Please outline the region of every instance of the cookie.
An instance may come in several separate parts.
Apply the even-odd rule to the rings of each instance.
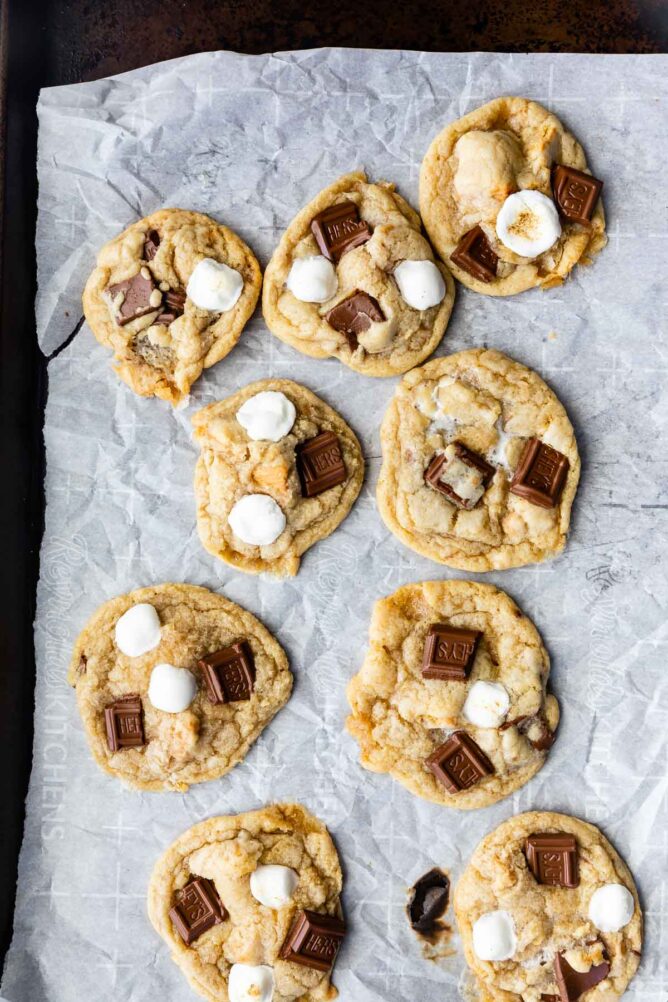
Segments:
[[[490,585],[455,580],[409,584],[375,603],[369,631],[369,650],[359,673],[352,678],[346,691],[352,712],[347,721],[347,729],[360,745],[361,763],[371,771],[388,773],[414,794],[447,807],[470,809],[488,806],[520,788],[540,770],[553,743],[559,717],[558,701],[546,691],[550,667],[549,659],[536,628],[505,593]]]
[[[262,278],[260,268],[251,250],[234,232],[204,214],[177,209],[162,209],[135,223],[103,247],[82,296],[85,317],[99,343],[114,350],[115,370],[123,381],[141,396],[157,396],[175,405],[186,399],[191,386],[204,370],[224,358],[236,344],[258,301]]]
[[[199,537],[207,550],[226,562],[248,573],[266,572],[279,576],[294,576],[298,571],[301,555],[316,542],[331,534],[348,514],[362,487],[365,463],[357,437],[341,417],[310,390],[287,379],[267,379],[252,383],[224,400],[205,407],[193,416],[194,436],[202,451],[196,465],[195,488]]]
[[[454,283],[448,269],[435,259],[429,244],[422,234],[419,216],[388,182],[369,183],[364,173],[350,173],[323,190],[291,221],[266,269],[263,293],[263,315],[272,334],[313,358],[335,357],[354,370],[370,376],[389,376],[406,371],[430,356],[445,333],[454,300]]]
[[[342,875],[336,848],[324,825],[299,804],[278,804],[240,815],[211,818],[193,826],[172,844],[155,865],[148,890],[148,912],[152,923],[195,992],[211,1002],[324,1002],[339,995],[329,979],[345,931],[340,902]]]
[[[604,213],[600,198],[602,182],[590,175],[583,149],[556,116],[537,103],[520,97],[501,97],[486,104],[446,127],[432,142],[423,161],[420,176],[420,211],[431,241],[456,278],[471,289],[489,296],[509,296],[537,286],[547,289],[561,284],[577,263],[588,264],[606,244]]]
[[[75,687],[78,706],[93,756],[102,768],[137,789],[186,791],[190,784],[220,777],[241,761],[269,721],[288,700],[293,685],[287,658],[277,641],[253,615],[231,601],[204,588],[183,584],[166,584],[142,588],[104,603],[93,615],[76,641],[67,680]]]
[[[580,469],[580,463],[573,428],[561,403],[536,373],[496,351],[477,348],[434,360],[404,376],[385,414],[381,428],[382,465],[377,488],[378,509],[385,523],[401,541],[422,555],[443,564],[472,571],[489,571],[533,563],[558,554],[565,546]]]
[[[621,997],[638,966],[642,944],[642,916],[632,875],[623,860],[597,828],[572,816],[548,812],[534,812],[518,815],[500,825],[479,843],[457,885],[454,897],[455,913],[467,961],[477,978],[480,1002],[494,1002],[499,999],[517,1002],[572,1002],[580,998],[611,1002]]]

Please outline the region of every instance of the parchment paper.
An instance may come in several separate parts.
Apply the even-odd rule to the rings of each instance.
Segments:
[[[646,950],[628,999],[666,1002],[666,798],[666,521],[668,494],[665,315],[668,220],[666,197],[668,58],[656,56],[450,55],[352,50],[319,50],[257,57],[220,53],[197,55],[92,83],[45,90],[40,99],[37,331],[50,363],[46,419],[47,505],[38,600],[35,753],[19,882],[15,933],[1,988],[9,1002],[186,999],[194,997],[146,918],[145,891],[154,860],[181,831],[207,816],[250,809],[272,800],[299,799],[328,824],[346,868],[344,902],[350,930],[334,977],[345,1002],[457,1000],[465,977],[457,940],[441,963],[426,960],[404,914],[407,886],[435,863],[456,878],[481,836],[516,812],[537,808],[567,811],[601,825],[635,873],[647,917]],[[486,343],[537,369],[557,392],[576,426],[584,466],[570,543],[561,559],[539,566],[484,576],[508,591],[538,624],[552,657],[552,679],[564,712],[559,738],[543,771],[519,793],[487,810],[459,813],[417,800],[395,782],[360,769],[356,745],[343,732],[346,680],[361,665],[372,601],[408,581],[460,576],[413,554],[385,531],[374,505],[379,460],[378,427],[396,381],[363,378],[334,361],[311,361],[269,336],[258,313],[232,354],[200,378],[186,411],[134,396],[112,373],[109,355],[85,326],[67,343],[81,316],[80,293],[99,246],[130,222],[164,205],[212,213],[238,231],[265,264],[282,230],[303,204],[343,172],[363,165],[373,178],[390,179],[417,206],[417,169],[431,139],[444,124],[503,92],[538,98],[561,117],[585,145],[593,172],[603,178],[611,241],[592,269],[579,269],[563,288],[498,301],[459,289],[455,311],[439,354]],[[232,774],[183,794],[136,794],[100,772],[90,756],[65,673],[74,637],[100,602],[139,585],[180,579],[218,589],[259,616],[287,647],[296,677],[294,697]],[[354,511],[338,531],[307,554],[297,579],[281,583],[237,573],[204,552],[196,537],[192,480],[196,456],[188,420],[195,409],[270,374],[300,380],[336,407],[360,435],[368,461],[368,480]]]

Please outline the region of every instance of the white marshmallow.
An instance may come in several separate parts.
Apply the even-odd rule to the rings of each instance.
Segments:
[[[252,965],[238,963],[231,966],[228,982],[228,993],[230,1002],[271,1002],[274,991],[274,973],[272,967],[265,965]]]
[[[300,301],[307,302],[324,303],[335,295],[338,287],[338,281],[333,264],[321,255],[313,255],[295,259],[292,265],[286,281],[287,289]]]
[[[154,607],[147,603],[138,603],[126,611],[118,620],[115,627],[115,642],[121,652],[130,657],[138,657],[155,648],[160,643],[160,620]]]
[[[275,391],[262,391],[247,399],[237,412],[236,417],[251,439],[277,442],[290,432],[293,426],[296,416],[296,410],[294,405],[284,393]]]
[[[250,889],[252,894],[261,904],[273,909],[278,909],[290,902],[298,883],[299,877],[293,869],[280,865],[261,865],[250,875]]]
[[[463,715],[467,721],[478,727],[485,728],[496,728],[504,721],[510,706],[510,700],[507,690],[499,683],[489,682],[481,680],[474,682],[467,695],[462,711]]]
[[[517,941],[514,923],[511,915],[507,911],[499,910],[484,914],[474,923],[472,931],[473,943],[473,950],[480,959],[486,961],[500,961],[510,959],[515,953],[517,946]]]
[[[214,312],[226,312],[234,306],[240,297],[243,287],[243,279],[240,273],[236,270],[223,263],[210,258],[205,258],[197,264],[190,277],[186,289],[187,295],[198,308]]]
[[[261,494],[247,494],[235,503],[228,516],[228,523],[235,535],[244,542],[251,545],[268,545],[274,542],[284,530],[286,523],[285,515],[274,499],[267,495]]]
[[[175,667],[166,663],[162,663],[155,666],[152,671],[149,683],[148,695],[151,703],[154,707],[168,713],[179,713],[188,708],[197,694],[197,683],[195,677],[188,669]]]
[[[429,260],[404,260],[394,269],[394,274],[401,296],[408,305],[417,310],[426,310],[441,303],[445,295],[446,285],[442,275],[434,262]]]
[[[536,190],[523,190],[508,196],[500,210],[496,222],[496,232],[499,239],[508,249],[523,257],[534,258],[551,248],[561,234],[561,226],[557,209],[550,198]]]
[[[591,921],[601,932],[612,933],[617,932],[631,920],[635,909],[635,901],[633,896],[624,885],[614,883],[605,885],[596,890],[589,901],[588,914]]]

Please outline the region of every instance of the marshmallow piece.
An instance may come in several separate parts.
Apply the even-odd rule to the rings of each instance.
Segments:
[[[338,286],[338,281],[333,264],[321,255],[313,255],[295,259],[292,265],[286,281],[287,288],[296,298],[303,302],[323,303],[332,298],[336,293]]]
[[[624,885],[613,883],[604,885],[596,890],[590,899],[588,910],[589,919],[601,932],[610,933],[617,932],[630,921],[634,913],[635,907],[634,897]]]
[[[236,417],[251,439],[277,442],[290,432],[293,426],[296,416],[296,408],[284,393],[276,391],[262,391],[247,399],[237,412]]]
[[[122,653],[130,657],[138,657],[155,648],[160,643],[160,620],[154,607],[147,603],[138,603],[126,611],[118,620],[115,627],[115,643]]]
[[[486,961],[501,961],[509,959],[513,956],[517,947],[517,942],[514,923],[511,915],[507,911],[499,910],[484,914],[474,923],[472,931],[473,943],[473,949],[479,959]]]
[[[229,1002],[271,1002],[274,991],[274,973],[272,967],[265,965],[254,965],[239,963],[232,965],[229,973],[228,986]]]
[[[394,274],[401,296],[408,305],[417,310],[426,310],[441,303],[445,295],[446,285],[442,275],[434,262],[429,260],[404,260],[394,269]]]
[[[250,876],[250,889],[252,894],[261,904],[273,909],[278,909],[289,903],[297,886],[299,878],[295,871],[288,867],[280,865],[260,865]]]
[[[499,683],[489,682],[480,680],[474,682],[467,695],[462,711],[464,718],[475,726],[483,728],[496,728],[504,721],[510,706],[510,700],[507,690]]]
[[[153,668],[149,683],[148,695],[151,703],[155,708],[168,713],[179,713],[188,708],[197,694],[197,683],[195,677],[188,669],[175,667],[167,663],[160,663]]]
[[[243,287],[243,279],[240,273],[236,270],[223,263],[210,258],[204,258],[195,267],[189,279],[186,291],[188,296],[198,308],[214,312],[226,312],[234,306],[240,297]]]
[[[523,257],[534,258],[551,248],[561,234],[561,226],[557,209],[550,198],[536,190],[522,190],[507,197],[498,214],[496,225],[496,232],[499,239],[508,249]]]
[[[234,504],[228,516],[228,522],[234,534],[245,543],[252,545],[268,545],[274,542],[282,533],[286,524],[286,518],[280,507],[270,496],[262,494],[247,494]]]

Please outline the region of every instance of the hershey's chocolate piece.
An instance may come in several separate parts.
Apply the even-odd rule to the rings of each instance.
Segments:
[[[554,199],[560,214],[566,221],[586,224],[590,222],[594,210],[604,183],[589,174],[566,165],[557,164],[553,167],[551,180]]]
[[[456,731],[424,761],[426,765],[449,792],[456,793],[475,785],[486,776],[494,773],[493,765],[474,740],[464,731]]]
[[[528,740],[536,750],[547,750],[553,745],[556,739],[556,731],[550,731],[546,721],[541,715],[536,715],[532,716],[520,716],[511,720],[505,721],[498,729],[502,731],[507,729],[512,726],[516,726],[521,733],[526,736]],[[528,732],[536,725],[540,728],[539,734],[530,737]]]
[[[533,875],[538,884],[575,888],[579,885],[578,866],[578,849],[575,836],[564,833],[541,833],[528,836],[525,843],[525,857]]]
[[[569,469],[569,460],[565,455],[536,438],[530,438],[526,444],[510,484],[510,492],[538,506],[546,509],[556,507],[564,487]]]
[[[367,331],[373,322],[382,322],[386,319],[376,299],[362,291],[356,291],[328,311],[325,315],[325,319],[333,328],[347,337],[352,352],[357,348],[357,335]]]
[[[451,259],[454,263],[480,281],[489,282],[495,278],[497,273],[498,257],[492,248],[482,228],[478,225],[463,235],[452,254]]]
[[[155,282],[147,267],[143,266],[139,272],[131,278],[110,286],[106,290],[111,300],[117,324],[122,326],[157,309],[159,305],[152,305],[150,301],[152,294],[156,288]],[[120,296],[120,302],[115,303]]]
[[[435,923],[444,913],[448,905],[450,882],[449,877],[438,868],[434,868],[420,877],[411,890],[407,907],[409,919],[413,928],[419,932],[432,932]]]
[[[344,482],[347,476],[340,443],[336,434],[330,431],[325,431],[298,446],[296,450],[297,468],[301,483],[303,497],[312,497]]]
[[[473,662],[476,647],[481,635],[481,631],[455,627],[445,624],[437,624],[430,627],[424,646],[422,669],[422,677],[443,680],[465,680]]]
[[[183,940],[188,946],[211,927],[222,922],[227,916],[227,912],[223,905],[212,881],[206,878],[194,877],[176,895],[176,904],[169,910],[169,916]]]
[[[145,744],[142,714],[142,702],[139,694],[129,694],[114,701],[105,708],[104,712],[108,746],[111,752],[116,752],[124,748],[139,747]]]
[[[254,689],[255,671],[253,655],[250,646],[245,639],[230,646],[207,655],[199,661],[199,666],[202,671],[210,701],[215,704],[249,700]]]
[[[574,1002],[585,992],[606,978],[610,971],[610,964],[606,961],[592,967],[586,972],[578,972],[569,965],[562,953],[557,953],[554,959],[554,967],[557,984],[559,989],[561,1002]]]
[[[331,969],[345,934],[345,924],[337,917],[306,910],[302,910],[298,916],[281,948],[280,954],[281,958],[308,967],[325,972]]]
[[[345,252],[366,242],[372,236],[372,228],[365,222],[360,220],[357,205],[349,200],[328,207],[312,219],[311,229],[321,252],[330,261],[337,262]]]
[[[434,455],[425,473],[425,481],[432,487],[442,493],[458,507],[468,510],[475,508],[487,486],[494,476],[496,469],[480,456],[457,441],[449,445],[444,452]],[[462,496],[468,493],[469,497]]]
[[[146,235],[144,245],[144,256],[145,260],[149,261],[153,260],[156,255],[160,242],[160,237],[156,229],[150,229]]]
[[[186,300],[186,293],[180,289],[170,290],[164,294],[162,311],[155,320],[155,324],[169,325],[176,319],[183,314]]]

